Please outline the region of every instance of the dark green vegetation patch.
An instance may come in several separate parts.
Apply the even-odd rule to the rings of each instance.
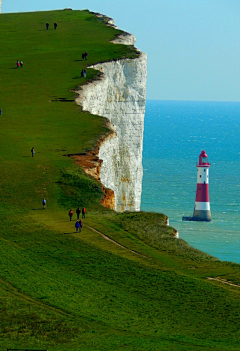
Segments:
[[[97,18],[87,11],[56,11],[37,13],[5,14],[0,16],[0,107],[2,111],[0,119],[0,345],[2,350],[13,348],[60,350],[190,350],[239,350],[240,296],[240,286],[239,265],[220,261],[188,246],[184,241],[175,238],[175,229],[166,226],[166,215],[151,213],[131,213],[117,214],[102,207],[100,201],[103,195],[100,183],[84,174],[71,158],[63,155],[82,153],[93,148],[99,139],[108,132],[104,118],[81,112],[81,108],[74,103],[74,88],[96,78],[99,73],[86,67],[91,64],[128,57],[133,58],[139,55],[132,46],[114,45],[109,42],[121,32],[105,25],[104,19]],[[87,210],[82,233],[75,233],[76,206],[85,206]],[[71,207],[74,211],[73,221],[69,222],[68,211]],[[41,203],[43,196],[47,201],[47,208],[43,211]],[[80,73],[82,69],[87,69],[87,77],[82,79]],[[82,59],[82,54],[88,51],[88,61]],[[17,68],[17,60],[23,60],[23,67]],[[30,150],[34,145],[36,153],[32,158]],[[47,21],[50,25],[48,32],[45,25]],[[54,30],[54,21],[59,26]]]

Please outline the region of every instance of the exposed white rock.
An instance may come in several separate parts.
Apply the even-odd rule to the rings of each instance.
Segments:
[[[134,59],[124,59],[110,62],[100,63],[90,67],[102,71],[103,75],[101,79],[93,82],[82,87],[76,102],[81,105],[83,110],[98,115],[108,118],[115,133],[108,137],[101,146],[99,152],[99,158],[103,160],[100,173],[100,180],[105,187],[113,190],[115,195],[115,211],[139,211],[141,202],[142,182],[143,171],[142,164],[143,137],[146,93],[147,65],[147,54],[141,53],[139,57]],[[136,37],[129,35],[125,35],[120,39],[123,45],[123,37],[126,37],[126,46],[131,40],[131,46]]]
[[[136,41],[136,40],[135,36],[133,34],[125,33],[124,34],[120,34],[118,37],[111,41],[111,42],[115,44],[133,45],[134,45]]]
[[[0,12],[1,14],[1,10],[2,0],[0,0]]]

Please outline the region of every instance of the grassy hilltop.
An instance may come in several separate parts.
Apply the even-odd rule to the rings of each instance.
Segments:
[[[239,324],[240,320],[240,280],[239,265],[220,261],[188,246],[185,242],[174,238],[174,229],[165,226],[166,216],[152,213],[130,213],[118,214],[101,206],[100,201],[103,195],[101,185],[82,171],[67,154],[79,153],[92,149],[108,130],[105,125],[105,119],[81,112],[81,108],[74,103],[74,88],[96,77],[97,71],[87,69],[87,78],[80,78],[81,70],[94,63],[127,57],[133,58],[138,55],[134,48],[109,43],[120,31],[107,26],[103,21],[87,11],[53,11],[49,12],[10,14],[0,14],[0,107],[3,111],[0,120],[0,349],[14,348],[60,350],[190,350],[239,350],[240,340]],[[75,233],[74,222],[70,222],[67,215],[70,207],[75,211],[78,206],[84,206],[88,209],[82,233]],[[47,198],[47,209],[43,210],[41,204],[42,197]],[[23,60],[23,68],[16,68],[16,60]],[[82,54],[88,51],[88,61],[82,60]],[[32,159],[30,150],[34,145],[36,153]],[[51,25],[47,32],[45,25],[46,21]],[[53,27],[54,22],[59,23],[56,31]]]

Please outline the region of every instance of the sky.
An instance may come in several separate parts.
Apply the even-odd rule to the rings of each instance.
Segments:
[[[147,99],[160,100],[190,100],[213,101],[240,101],[240,0],[86,0],[77,1],[73,0],[37,0],[33,1],[27,0],[2,0],[2,13],[13,12],[41,11],[68,8],[77,10],[88,9],[95,12],[99,12],[113,18],[118,28],[134,34],[137,40],[135,45],[142,51],[147,53],[148,59]]]

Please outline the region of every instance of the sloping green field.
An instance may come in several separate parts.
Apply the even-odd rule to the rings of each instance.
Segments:
[[[117,214],[101,206],[100,201],[103,195],[100,183],[86,176],[68,155],[92,149],[108,130],[105,125],[105,119],[81,112],[81,108],[74,103],[74,90],[77,86],[97,77],[97,72],[86,67],[90,64],[138,55],[134,48],[109,43],[120,31],[113,29],[87,11],[53,11],[49,12],[10,14],[0,14],[0,107],[3,111],[0,120],[0,349],[92,350],[169,350],[240,350],[240,280],[239,265],[220,261],[188,246],[185,242],[174,238],[174,229],[165,226],[166,216],[152,213],[131,213]],[[75,233],[74,223],[76,219],[75,211],[78,206],[88,208],[82,233]],[[68,216],[69,208],[74,209],[74,220],[70,222]],[[41,201],[44,196],[47,200],[47,209],[42,209]],[[16,68],[16,60],[23,60],[23,68]],[[80,71],[87,68],[87,78],[81,78]],[[81,58],[86,50],[88,54],[87,62]],[[34,146],[36,152],[33,158],[30,150]],[[57,31],[53,26],[54,21],[58,23]],[[50,25],[48,32],[45,25],[47,21]]]

